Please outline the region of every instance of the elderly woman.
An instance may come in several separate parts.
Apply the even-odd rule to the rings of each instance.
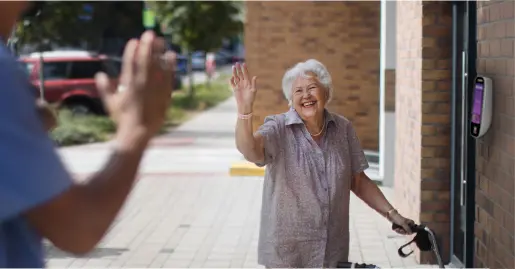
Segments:
[[[351,122],[344,117],[330,112],[325,108],[332,96],[332,88],[331,77],[324,65],[314,59],[297,64],[284,75],[282,86],[284,94],[289,102],[290,110],[282,114],[269,116],[255,134],[252,130],[252,110],[256,92],[256,77],[251,77],[245,65],[236,64],[233,68],[233,75],[230,81],[237,103],[239,113],[236,128],[236,146],[248,161],[267,167],[264,184],[258,252],[258,263],[268,268],[303,267],[336,267],[337,262],[347,262],[349,250],[349,203],[351,191],[371,207],[392,222],[404,228],[396,231],[402,234],[411,233],[409,226],[413,221],[401,216],[386,199],[378,187],[363,172],[369,166]]]

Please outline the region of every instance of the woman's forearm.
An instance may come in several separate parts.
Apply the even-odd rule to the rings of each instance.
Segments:
[[[394,208],[389,202],[384,195],[377,185],[362,171],[355,179],[354,193],[370,207],[375,210],[383,216],[387,217],[388,213]]]
[[[252,118],[248,119],[238,119],[236,126],[236,146],[238,150],[242,153],[247,160],[253,162],[262,162],[264,158],[263,149],[261,144],[255,137],[253,133],[253,129]]]

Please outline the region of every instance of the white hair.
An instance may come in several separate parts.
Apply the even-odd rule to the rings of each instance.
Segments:
[[[333,91],[332,81],[331,76],[328,71],[326,67],[320,62],[314,59],[310,59],[306,61],[297,63],[292,69],[287,70],[282,80],[282,87],[284,95],[288,101],[290,107],[292,103],[293,82],[300,76],[306,77],[311,73],[315,74],[317,80],[323,87],[326,92],[327,100],[325,101],[329,102],[332,99]]]

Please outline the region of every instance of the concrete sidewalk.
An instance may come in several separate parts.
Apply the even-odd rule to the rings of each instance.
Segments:
[[[234,146],[234,131],[236,107],[234,99],[230,98],[219,106],[203,113],[166,135],[155,138],[142,163],[140,178],[127,204],[104,240],[95,251],[84,257],[75,257],[47,245],[48,267],[82,267],[91,268],[142,267],[149,268],[166,267],[257,268],[257,244],[263,177],[229,177],[230,164],[243,159]],[[397,256],[397,247],[409,239],[394,234],[385,220],[353,196],[351,202],[351,244],[350,259],[357,262],[374,263],[382,267],[412,267],[417,266],[413,258],[402,259]],[[60,153],[67,166],[80,178],[99,169],[109,155],[109,143],[60,149]],[[386,196],[391,197],[391,190],[384,189]]]

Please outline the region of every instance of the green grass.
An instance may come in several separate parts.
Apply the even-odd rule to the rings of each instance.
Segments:
[[[179,125],[188,119],[190,114],[213,107],[230,97],[232,93],[227,84],[227,77],[221,77],[216,80],[212,81],[210,85],[204,84],[195,85],[195,93],[192,99],[187,89],[182,89],[174,93],[172,103],[166,113],[166,119],[160,133],[165,133],[171,128]],[[58,126],[51,132],[51,136],[59,146],[66,146],[106,141],[110,139],[116,130],[116,125],[109,117],[88,115],[80,116],[75,116],[69,111],[61,109],[58,113]]]
[[[225,100],[232,95],[232,93],[227,84],[226,79],[222,77],[218,79],[213,81],[209,86],[206,84],[196,85],[193,98],[186,89],[182,91],[174,93],[173,98],[173,106],[183,109],[188,110],[202,110],[210,108],[216,105]]]

